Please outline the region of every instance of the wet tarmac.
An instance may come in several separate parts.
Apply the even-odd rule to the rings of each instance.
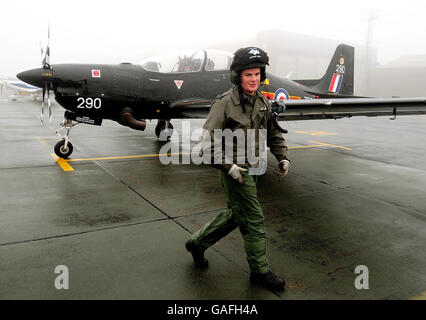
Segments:
[[[45,127],[39,123],[40,104],[27,99],[12,102],[2,98],[0,107],[0,299],[252,299],[256,300],[331,299],[425,299],[426,278],[426,116],[408,116],[390,120],[386,118],[360,118],[282,123],[290,131],[286,136],[292,162],[289,175],[282,181],[270,170],[259,181],[259,196],[266,219],[268,257],[272,270],[286,279],[287,291],[277,293],[251,285],[241,237],[237,229],[205,253],[211,265],[205,271],[194,269],[191,256],[185,251],[184,244],[191,234],[226,206],[225,195],[220,186],[217,170],[207,165],[184,164],[163,166],[158,158],[162,145],[154,135],[155,120],[149,123],[145,132],[138,132],[106,120],[102,127],[79,125],[72,129],[70,137],[75,149],[69,161],[60,163],[53,154],[53,147],[59,140],[55,133],[64,111],[55,104],[53,122]],[[64,273],[55,273],[56,266],[67,266],[70,289],[57,289],[54,282]],[[172,121],[177,132],[172,138],[172,145],[180,146],[181,121]],[[191,129],[201,128],[204,120],[191,120]],[[361,274],[368,289],[356,289]],[[366,272],[354,273],[357,266],[368,267],[368,284]],[[276,160],[269,154],[269,164],[276,167]]]

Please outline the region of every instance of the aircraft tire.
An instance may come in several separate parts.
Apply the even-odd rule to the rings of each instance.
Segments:
[[[72,154],[73,150],[73,145],[69,141],[66,149],[64,149],[65,140],[61,140],[55,145],[54,150],[56,155],[60,158],[66,159],[67,158]]]
[[[165,126],[165,121],[163,120],[159,120],[155,128],[155,133],[158,139],[160,137],[160,133],[164,130],[166,129]],[[169,124],[168,128],[169,132],[167,137],[167,141],[169,141],[171,136],[172,136],[174,127],[173,127],[172,123],[169,122]]]

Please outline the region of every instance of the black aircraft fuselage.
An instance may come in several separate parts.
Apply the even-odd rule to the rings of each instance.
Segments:
[[[86,116],[93,119],[108,119],[119,121],[122,110],[127,107],[133,109],[135,119],[163,119],[186,118],[182,111],[193,105],[195,107],[190,110],[207,114],[210,102],[218,95],[228,90],[231,86],[229,70],[188,72],[184,73],[160,73],[145,70],[142,66],[125,63],[117,65],[67,64],[59,64],[52,66],[51,71],[42,68],[30,70],[19,74],[18,77],[29,83],[42,88],[45,82],[50,82],[57,102],[67,110],[79,117]],[[269,97],[280,88],[284,88],[293,99],[304,99],[318,97],[308,92],[303,90],[303,86],[287,79],[280,78],[268,73],[267,78],[270,85],[261,85],[260,90]]]

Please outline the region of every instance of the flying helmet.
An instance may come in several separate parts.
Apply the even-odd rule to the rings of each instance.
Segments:
[[[269,58],[265,51],[259,48],[255,47],[247,47],[245,48],[240,48],[234,53],[234,57],[230,68],[231,72],[231,82],[238,85],[241,80],[240,76],[242,70],[253,68],[260,68],[261,72],[261,82],[265,81],[266,77],[266,70],[265,72],[266,65],[269,65]]]

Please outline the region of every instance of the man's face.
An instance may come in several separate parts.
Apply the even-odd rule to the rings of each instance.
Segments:
[[[243,90],[246,94],[251,95],[255,94],[255,93],[258,88],[260,84],[261,72],[260,68],[253,68],[251,69],[246,69],[241,72],[241,86]]]

